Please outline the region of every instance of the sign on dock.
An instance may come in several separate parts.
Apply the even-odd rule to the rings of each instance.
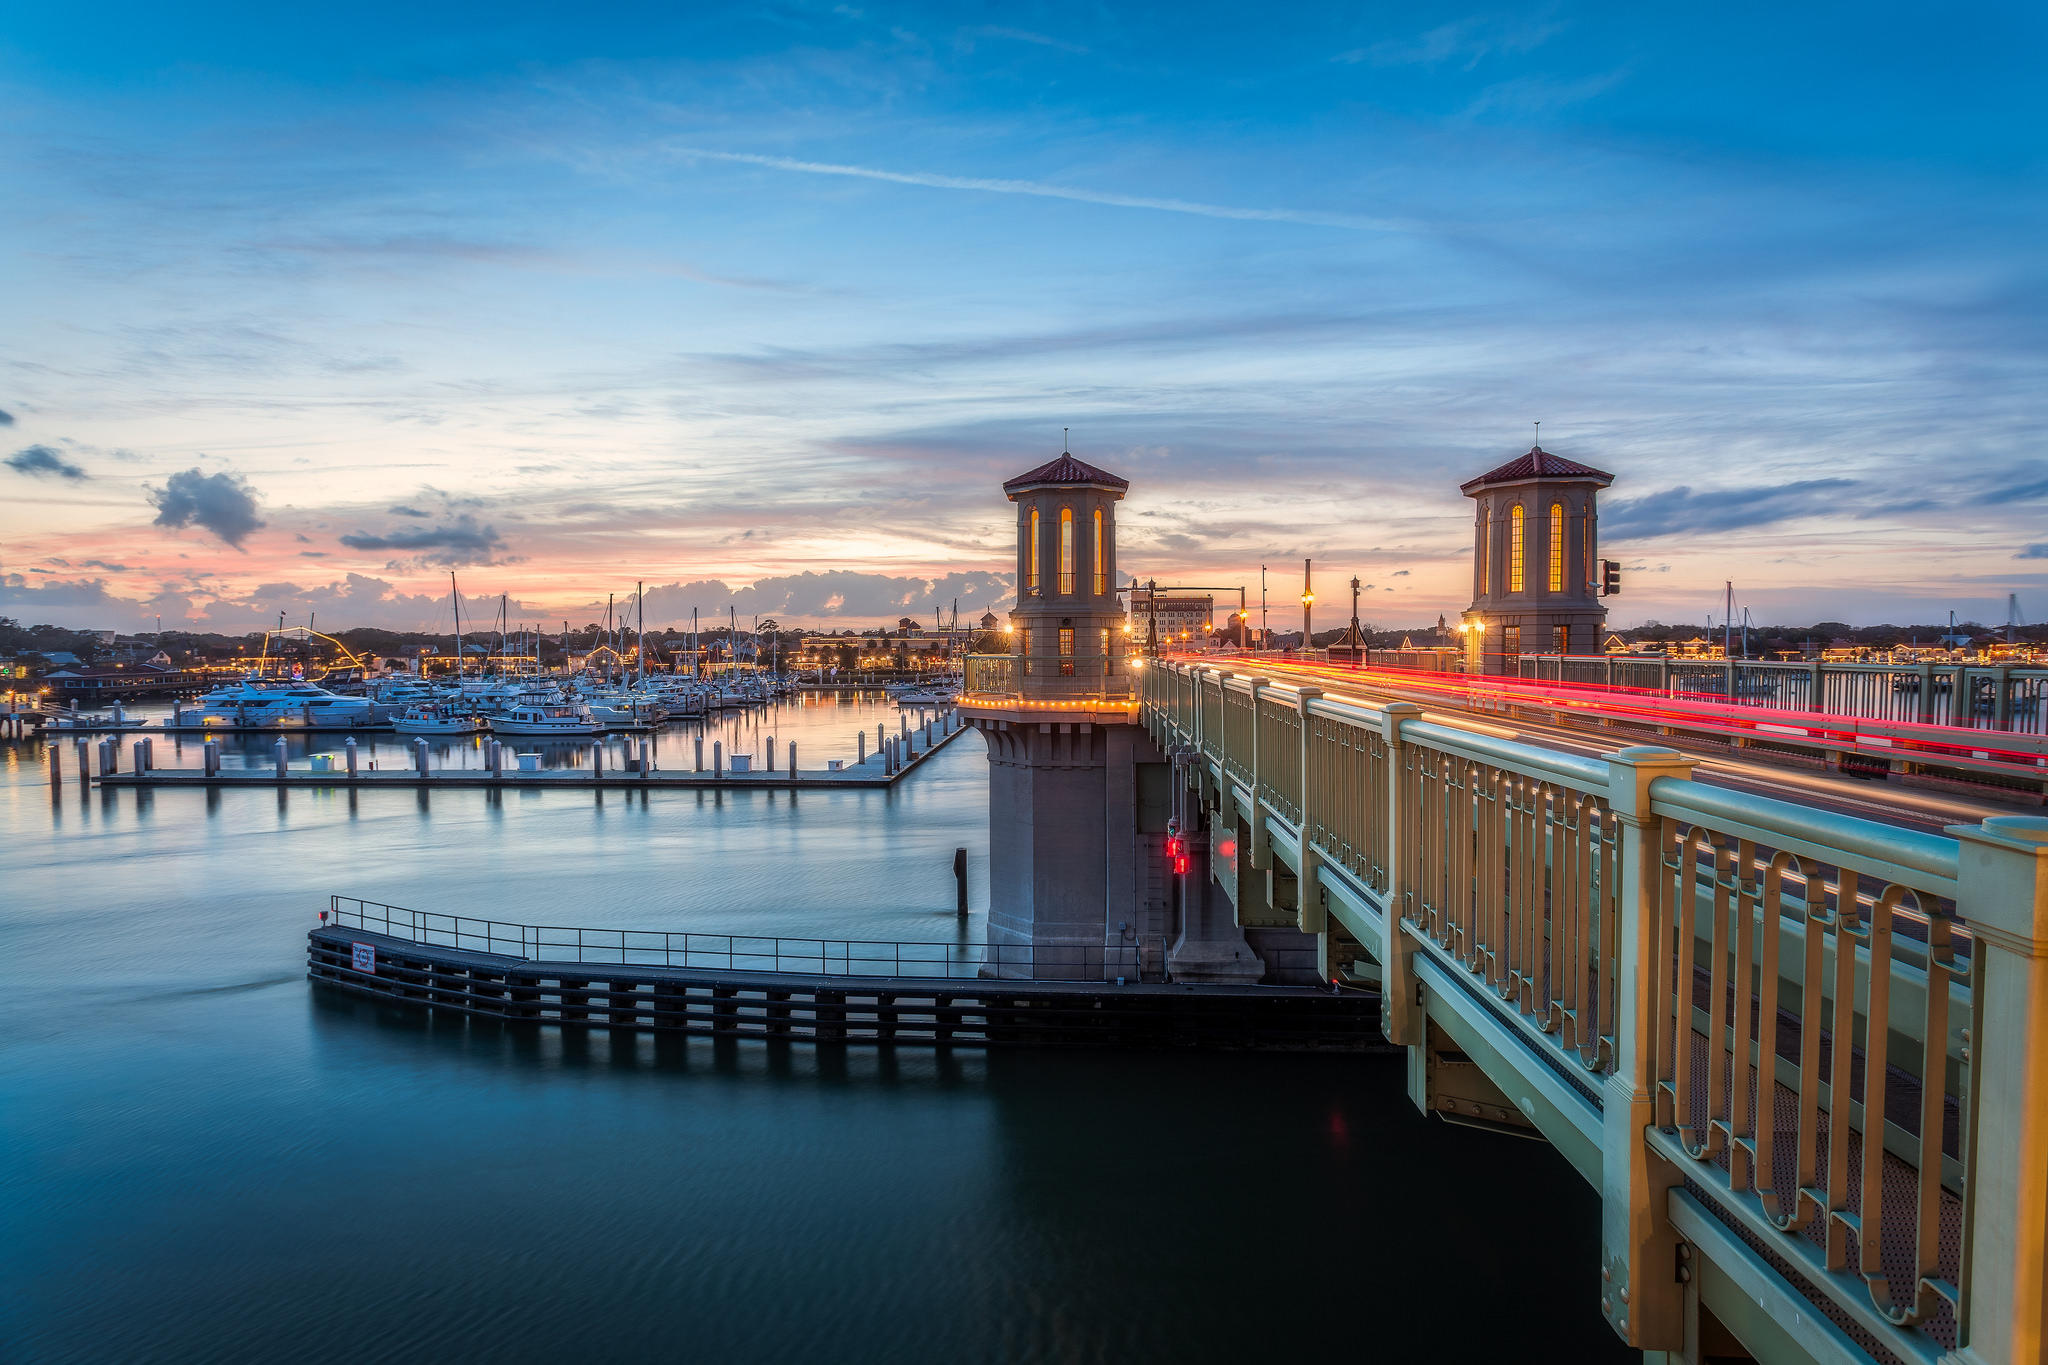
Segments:
[[[373,976],[376,972],[375,945],[361,942],[352,942],[352,965],[355,971]]]

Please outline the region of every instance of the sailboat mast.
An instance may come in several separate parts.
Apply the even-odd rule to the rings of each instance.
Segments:
[[[644,687],[646,650],[644,602],[644,581],[636,581],[637,621],[639,635],[637,657],[639,686]]]
[[[457,679],[459,684],[462,676],[463,659],[462,644],[462,634],[460,622],[460,601],[455,572],[451,569],[451,596],[454,614],[455,642],[455,654],[457,666]]]

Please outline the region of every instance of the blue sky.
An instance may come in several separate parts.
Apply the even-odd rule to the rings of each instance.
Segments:
[[[1235,583],[1313,555],[1322,586],[1359,574],[1373,621],[1406,626],[1465,605],[1471,513],[1456,484],[1530,443],[1614,470],[1603,549],[1630,567],[1614,619],[1703,620],[1729,577],[1760,620],[2003,618],[2005,593],[2048,616],[2048,450],[2044,450],[2043,24],[2038,7],[1937,15],[1908,7],[1380,9],[913,7],[844,4],[648,9],[546,6],[34,10],[0,25],[0,285],[9,301],[0,359],[0,613],[81,624],[253,625],[278,613],[432,627],[451,565],[475,594],[508,593],[528,619],[585,621],[606,593],[648,580],[650,619],[726,609],[848,624],[1005,599],[1010,517],[995,484],[1060,446],[1131,477],[1121,560],[1145,575]]]

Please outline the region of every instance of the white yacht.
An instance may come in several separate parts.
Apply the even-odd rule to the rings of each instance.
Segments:
[[[585,705],[555,699],[551,701],[523,701],[501,714],[490,716],[489,724],[493,733],[532,736],[593,736],[601,733],[605,727]]]
[[[230,686],[215,689],[200,696],[195,707],[179,708],[165,725],[175,728],[192,727],[239,729],[347,729],[385,725],[386,713],[368,698],[343,696],[309,683],[272,681],[252,677]]]

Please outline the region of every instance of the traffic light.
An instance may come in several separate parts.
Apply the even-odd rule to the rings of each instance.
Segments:
[[[1620,579],[1621,567],[1618,561],[1603,559],[1601,563],[1602,577],[1602,596],[1611,596],[1620,593]]]
[[[1171,872],[1177,876],[1184,875],[1188,872],[1189,864],[1186,841],[1179,835],[1177,821],[1169,820],[1166,847]]]

